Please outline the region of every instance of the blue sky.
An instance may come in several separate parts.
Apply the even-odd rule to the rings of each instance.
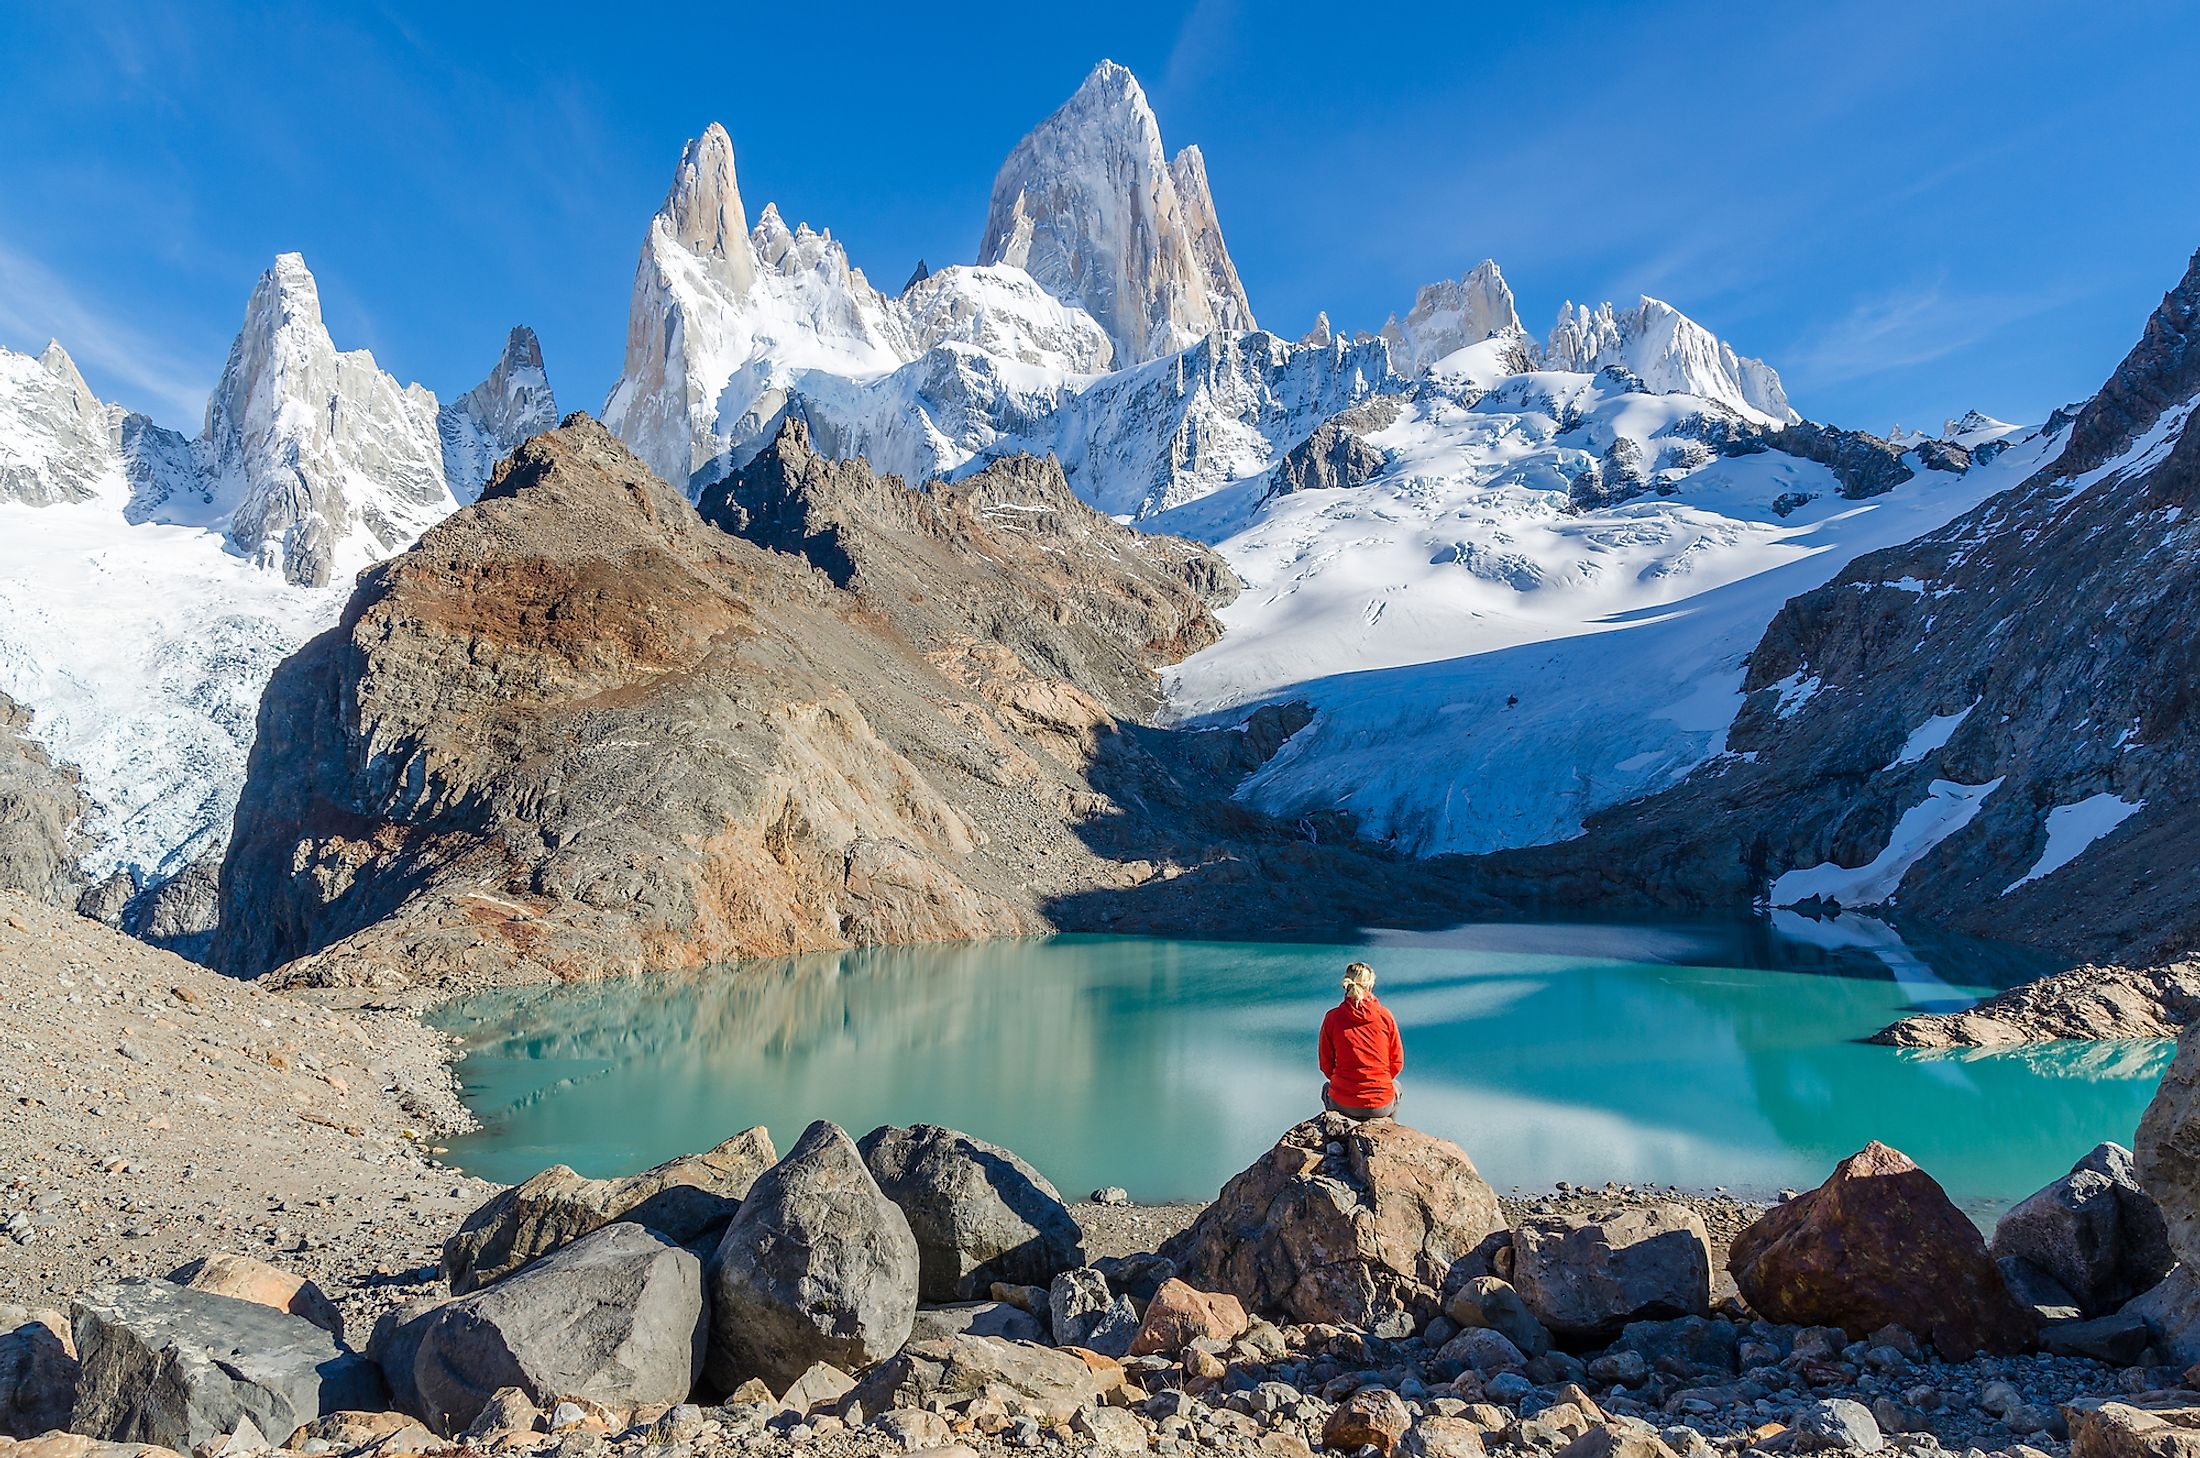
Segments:
[[[685,139],[716,118],[733,134],[745,199],[831,229],[881,287],[896,288],[914,263],[970,260],[999,159],[1105,55],[1140,74],[1171,146],[1203,145],[1227,238],[1261,322],[1295,336],[1324,308],[1341,327],[1375,327],[1425,282],[1496,256],[1539,334],[1563,300],[1659,294],[1781,370],[1806,415],[1871,428],[1933,422],[1972,405],[2025,421],[2097,387],[2200,242],[2199,10],[2174,4],[1450,5],[1421,8],[1206,1],[1190,6],[774,6],[228,5],[16,5],[0,10],[0,345],[29,350],[59,335],[101,393],[193,430],[255,277],[278,250],[300,249],[319,278],[332,334],[448,398],[485,374],[512,322],[534,324],[564,406],[597,409],[618,370],[635,252]]]

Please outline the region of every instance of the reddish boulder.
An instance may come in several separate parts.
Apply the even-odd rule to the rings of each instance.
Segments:
[[[1388,1119],[1357,1123],[1338,1114],[1326,1114],[1293,1127],[1267,1154],[1228,1183],[1213,1206],[1163,1250],[1184,1280],[1201,1289],[1234,1293],[1250,1311],[1279,1314],[1296,1323],[1346,1325],[1381,1335],[1406,1336],[1438,1314],[1442,1289],[1454,1266],[1507,1226],[1494,1192],[1458,1145]]]
[[[1200,1292],[1180,1279],[1171,1278],[1161,1285],[1146,1310],[1140,1326],[1128,1349],[1131,1356],[1179,1352],[1201,1337],[1231,1342],[1246,1331],[1249,1321],[1241,1301],[1233,1295]]]
[[[2029,1348],[2036,1334],[2036,1318],[2011,1295],[1976,1226],[1959,1211],[1934,1179],[1899,1151],[1876,1141],[1841,1163],[1822,1186],[1767,1212],[1733,1240],[1728,1266],[1744,1299],[1761,1315],[1778,1322],[1840,1327],[1854,1340],[1891,1323],[1928,1338],[1943,1358],[1964,1362],[1981,1351],[2006,1353]]]
[[[1362,1387],[1347,1398],[1331,1413],[1322,1430],[1322,1446],[1327,1449],[1354,1454],[1371,1446],[1386,1458],[1394,1452],[1412,1424],[1412,1414],[1397,1393],[1381,1387]]]

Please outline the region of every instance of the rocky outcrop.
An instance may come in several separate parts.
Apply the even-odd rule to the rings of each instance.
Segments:
[[[1910,1015],[1871,1036],[1869,1042],[1893,1046],[1918,1048],[1993,1047],[2068,1039],[2095,1040],[2172,1038],[2192,1019],[2200,1004],[2200,962],[2147,968],[2087,965],[2062,971],[2007,990],[1960,1012]]]
[[[72,767],[55,763],[46,750],[31,737],[32,714],[4,694],[0,694],[0,888],[18,890],[58,906],[73,907],[86,889],[80,858],[87,847],[80,826],[89,806]]]
[[[1541,1326],[1560,1338],[1578,1343],[1611,1338],[1632,1322],[1709,1314],[1711,1249],[1703,1222],[1692,1210],[1677,1204],[1628,1208],[1600,1218],[1552,1216],[1525,1222],[1512,1233],[1513,1287]]]
[[[717,517],[757,541],[711,526],[595,423],[579,419],[515,452],[479,503],[439,525],[414,551],[366,576],[338,626],[289,660],[269,688],[224,883],[217,964],[250,975],[317,953],[292,979],[319,982],[584,975],[850,945],[1041,931],[1046,898],[1119,879],[1080,839],[1079,822],[1109,806],[1086,778],[1097,743],[1156,700],[1154,670],[1218,633],[1205,602],[1227,579],[1204,549],[1119,528],[1076,502],[1044,463],[1012,461],[953,486],[914,492],[809,454],[800,427],[711,501]]]
[[[1054,296],[1092,312],[1109,334],[1118,363],[1134,364],[1174,352],[1211,331],[1253,329],[1253,316],[1223,243],[1201,157],[1190,149],[1169,163],[1154,115],[1135,76],[1114,62],[1102,61],[1066,103],[1029,133],[1005,159],[996,177],[979,255],[981,265],[1004,263],[1024,269]]]
[[[710,1378],[725,1390],[756,1376],[779,1392],[819,1361],[857,1373],[893,1355],[909,1337],[917,1304],[918,1248],[905,1216],[880,1190],[852,1141],[839,1128],[823,1121],[812,1124],[785,1157],[757,1180],[719,1245],[710,1267]]]
[[[613,1407],[684,1402],[702,1371],[705,1337],[702,1263],[694,1254],[639,1223],[617,1222],[600,1228],[492,1285],[439,1307],[418,1335],[409,1375],[417,1413],[441,1434],[462,1433],[501,1389],[516,1388],[541,1407],[576,1398]],[[393,1388],[406,1387],[403,1372],[394,1375]]]
[[[2073,1298],[2083,1317],[2106,1316],[2163,1279],[2175,1261],[2161,1209],[2139,1182],[2132,1152],[2105,1142],[2076,1163],[2066,1175],[2026,1199],[2000,1217],[1989,1248],[1998,1263],[2017,1261],[2052,1280]]]
[[[1423,286],[1403,322],[1393,315],[1378,333],[1390,347],[1394,366],[1405,374],[1417,374],[1460,349],[1498,336],[1517,341],[1519,369],[1534,367],[1534,347],[1523,331],[1512,293],[1494,260],[1484,260],[1458,280],[1443,280]]]
[[[2010,1295],[1977,1230],[1928,1174],[1901,1153],[1875,1141],[1837,1166],[1825,1184],[1769,1211],[1735,1238],[1727,1263],[1743,1297],[1755,1310],[1774,1321],[1840,1327],[1855,1339],[1895,1324],[1929,1341],[1947,1360],[1964,1361],[1980,1351],[2007,1352],[2028,1348],[2034,1337],[2033,1316]]]
[[[756,1178],[778,1160],[767,1131],[758,1125],[702,1153],[681,1156],[632,1177],[593,1180],[560,1164],[500,1193],[473,1212],[444,1246],[440,1272],[453,1294],[461,1295],[501,1278],[613,1221],[632,1221],[685,1246],[715,1235],[730,1221]]]
[[[1403,403],[1395,396],[1378,396],[1326,420],[1305,440],[1292,448],[1271,473],[1264,499],[1307,490],[1346,489],[1364,484],[1382,470],[1388,458],[1382,448],[1369,444],[1364,437],[1388,427],[1402,411]]]
[[[1441,1291],[1455,1264],[1472,1257],[1490,1236],[1507,1228],[1493,1192],[1461,1148],[1391,1120],[1359,1123],[1329,1113],[1294,1127],[1267,1155],[1232,1180],[1192,1227],[1163,1248],[1186,1281],[1200,1289],[1233,1293],[1251,1310],[1305,1322],[1334,1322],[1397,1335],[1417,1329],[1438,1313]]]
[[[2190,1024],[2179,1036],[2177,1053],[2141,1119],[2134,1142],[2135,1176],[2164,1216],[2170,1248],[2189,1271],[2200,1270],[2200,1024]]]
[[[1864,499],[1885,493],[1910,480],[1916,474],[1902,461],[1902,452],[1891,443],[1867,433],[1803,421],[1755,438],[1766,448],[1822,464],[1834,475],[1843,498]]]
[[[73,1304],[72,1321],[81,1375],[70,1430],[107,1441],[152,1443],[187,1452],[208,1438],[235,1433],[247,1421],[260,1433],[289,1434],[316,1416],[342,1410],[381,1410],[384,1390],[380,1374],[369,1361],[343,1349],[334,1336],[307,1321],[259,1304],[142,1278],[128,1278],[87,1291]]]
[[[1902,546],[1860,557],[1826,586],[1788,601],[1748,658],[1726,750],[1677,787],[1590,817],[1588,834],[1566,845],[1507,854],[1483,866],[1486,881],[1542,900],[1666,907],[1802,902],[1829,872],[1882,865],[1888,883],[1868,893],[1928,922],[2047,946],[2077,957],[2142,966],[2185,959],[2200,942],[2200,851],[2187,829],[2200,805],[2200,719],[2188,712],[2200,564],[2200,439],[2185,407],[2196,397],[2186,333],[2200,303],[2200,258],[2148,325],[2146,337],[2075,419],[2056,461],[1942,529]],[[1977,807],[1965,818],[1938,813],[1960,797]]]
[[[918,1300],[933,1303],[976,1300],[990,1292],[994,1284],[1047,1285],[1060,1272],[1084,1264],[1082,1231],[1051,1183],[1011,1152],[954,1130],[922,1124],[908,1128],[882,1127],[865,1136],[857,1147],[881,1190],[906,1216],[919,1250]]]

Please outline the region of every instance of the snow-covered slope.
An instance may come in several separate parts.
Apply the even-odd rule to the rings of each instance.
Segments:
[[[1191,147],[1168,161],[1157,120],[1135,76],[1112,61],[1102,61],[1067,102],[1018,143],[997,173],[978,261],[1020,267],[1057,297],[1091,312],[1108,334],[1121,364],[1136,364],[1176,352],[1214,330],[1251,330],[1256,322],[1223,242],[1201,154]]]
[[[2045,449],[2036,441],[1962,477],[1929,470],[1866,502],[1847,499],[1827,467],[1775,451],[1722,457],[1704,445],[1741,421],[1727,401],[1649,391],[1619,371],[1515,375],[1492,389],[1425,381],[1390,422],[1363,435],[1382,467],[1358,486],[1267,495],[1253,482],[1154,520],[1213,541],[1250,585],[1224,613],[1226,638],[1171,672],[1168,685],[1180,714],[1226,718],[1249,703],[1297,698],[1318,714],[1242,791],[1259,808],[1286,815],[1348,810],[1366,832],[1418,853],[1481,851],[1567,838],[1592,811],[1670,783],[1717,752],[1741,701],[1742,661],[1786,598],[1824,582],[1857,554],[1931,530],[2024,476]],[[1639,463],[1635,497],[1585,509],[1574,486],[1586,469],[1619,457]]]
[[[1655,392],[1691,394],[1716,402],[1750,418],[1771,424],[1789,424],[1801,418],[1790,406],[1777,372],[1760,360],[1739,356],[1730,346],[1671,305],[1644,295],[1634,307],[1617,310],[1608,302],[1593,308],[1566,302],[1541,353],[1544,368],[1589,374],[1612,364],[1628,370]]]
[[[58,759],[79,766],[92,809],[87,870],[94,881],[121,867],[149,880],[168,876],[226,840],[263,685],[281,658],[336,619],[357,567],[406,547],[417,532],[478,492],[492,465],[523,438],[555,422],[555,410],[533,333],[516,329],[490,379],[445,409],[421,386],[399,386],[363,351],[337,352],[322,323],[313,278],[293,253],[260,278],[197,441],[95,398],[57,344],[35,360],[0,349],[0,690],[35,712],[31,732]]]

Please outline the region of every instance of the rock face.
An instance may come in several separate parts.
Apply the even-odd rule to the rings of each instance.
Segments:
[[[70,1419],[79,1375],[67,1321],[60,1313],[0,1303],[0,1437],[31,1438],[66,1426]]]
[[[459,501],[473,500],[493,473],[495,465],[521,441],[556,427],[558,417],[538,338],[524,325],[512,329],[504,350],[490,375],[480,384],[439,411],[437,427],[443,450],[445,480]]]
[[[591,1180],[560,1164],[500,1193],[472,1213],[445,1245],[440,1269],[452,1293],[461,1295],[498,1279],[614,1220],[635,1222],[684,1246],[712,1234],[729,1222],[755,1179],[778,1159],[766,1130],[758,1125],[706,1152],[679,1157],[633,1177]]]
[[[1349,417],[1367,418],[1366,405],[1324,422],[1303,442],[1291,450],[1271,474],[1268,495],[1282,495],[1307,490],[1340,489],[1360,486],[1380,472],[1387,460],[1381,448],[1368,444]],[[1394,415],[1395,411],[1383,411],[1384,416]]]
[[[702,1264],[697,1257],[661,1234],[629,1221],[598,1229],[493,1285],[440,1306],[419,1336],[411,1374],[422,1417],[443,1434],[458,1433],[470,1425],[499,1389],[517,1388],[545,1409],[563,1398],[581,1398],[607,1405],[674,1404],[685,1400],[703,1368],[705,1338]]]
[[[997,174],[979,255],[981,265],[1005,263],[1024,269],[1048,291],[1089,311],[1107,331],[1119,363],[1138,363],[1174,352],[1215,329],[1253,329],[1254,319],[1222,240],[1201,156],[1189,149],[1172,164],[1166,158],[1157,121],[1135,76],[1114,62],[1102,61],[1073,96],[1018,144]]]
[[[1932,1178],[1900,1152],[1876,1142],[1842,1162],[1822,1186],[1768,1212],[1736,1237],[1727,1263],[1745,1300],[1769,1320],[1840,1327],[1858,1339],[1885,1325],[1898,1325],[1928,1340],[1945,1360],[1964,1361],[1980,1351],[2008,1353],[2028,1347],[2034,1335],[2032,1315],[2010,1295],[1977,1230]]]
[[[810,1126],[786,1157],[757,1179],[717,1249],[710,1271],[711,1313],[710,1379],[727,1390],[755,1376],[781,1391],[817,1361],[857,1373],[894,1354],[909,1337],[917,1302],[919,1248],[904,1215],[879,1189],[852,1141],[837,1126],[821,1121]]]
[[[2200,939],[2200,858],[2192,835],[2200,721],[2186,711],[2200,564],[2200,440],[2187,407],[2199,393],[2200,262],[2198,258],[2115,373],[2072,422],[2056,460],[1936,533],[1859,558],[1824,587],[1789,600],[1747,658],[1742,704],[1721,757],[1676,787],[1593,817],[1586,837],[1484,868],[1552,900],[1698,905],[1801,902],[1833,871],[1884,865],[1892,886],[1869,894],[1924,920],[2136,966],[2181,960]],[[1944,832],[1898,848],[1895,830],[1912,813],[1925,822],[1961,794],[1977,805],[1968,819],[1935,821]],[[1817,691],[1796,703],[1788,689],[1807,682]]]
[[[2098,1040],[2174,1038],[2200,1007],[2200,963],[2184,962],[2149,968],[2085,966],[2065,970],[2007,990],[1960,1012],[1910,1015],[1875,1034],[1867,1041],[1901,1047],[1993,1047],[2067,1039]]]
[[[1200,1289],[1233,1293],[1253,1312],[1276,1313],[1300,1323],[1332,1322],[1395,1335],[1416,1329],[1437,1313],[1440,1293],[1452,1268],[1506,1226],[1495,1195],[1458,1146],[1390,1120],[1358,1124],[1332,1113],[1293,1127],[1266,1156],[1227,1183],[1215,1204],[1161,1252],[1175,1262],[1183,1279]]]
[[[343,1410],[380,1410],[384,1400],[383,1382],[373,1364],[343,1349],[332,1335],[309,1322],[258,1304],[142,1278],[129,1278],[84,1292],[71,1308],[75,1343],[82,1372],[70,1429],[106,1441],[151,1443],[184,1451],[247,1420],[262,1433],[288,1434],[318,1415]]]
[[[71,767],[55,763],[44,749],[29,736],[31,713],[0,693],[0,888],[14,889],[60,906],[74,906],[86,887],[80,858],[87,847],[80,826],[89,807]]]
[[[2113,1143],[2103,1143],[2080,1160],[2069,1173],[2012,1208],[1996,1225],[1990,1248],[1997,1261],[2019,1260],[2047,1276],[2073,1296],[2084,1317],[2104,1316],[2162,1280],[2175,1261],[2161,1209],[2139,1183],[2132,1153]]]
[[[881,1190],[905,1214],[919,1250],[918,1300],[929,1303],[976,1300],[990,1292],[995,1282],[1045,1286],[1060,1272],[1084,1264],[1083,1233],[1055,1188],[1025,1162],[1005,1149],[934,1124],[905,1128],[885,1126],[866,1135],[857,1147]]]
[[[1394,315],[1379,333],[1390,347],[1394,366],[1404,373],[1417,374],[1460,349],[1495,337],[1518,338],[1525,352],[1534,350],[1523,331],[1512,293],[1494,260],[1484,260],[1460,279],[1439,281],[1420,288],[1413,306],[1402,322]]]
[[[812,455],[799,427],[714,501],[718,516],[756,541],[711,526],[595,423],[579,419],[517,451],[478,503],[436,527],[415,550],[364,578],[340,625],[289,660],[269,688],[223,885],[216,963],[255,976],[309,952],[321,954],[286,976],[324,982],[596,974],[848,945],[1023,934],[1044,928],[1044,901],[1118,876],[1086,846],[1081,822],[1108,806],[1086,777],[1099,741],[1157,699],[1153,670],[1218,634],[1203,596],[1227,590],[1218,561],[1202,549],[1116,527],[1073,500],[1043,463],[1009,462],[954,486],[917,493]]]
[[[2164,1219],[2168,1242],[2176,1258],[2189,1270],[2200,1270],[2200,1025],[2189,1025],[2179,1037],[2177,1053],[2142,1118],[2135,1139],[2135,1176]]]
[[[1582,1342],[1611,1338],[1630,1322],[1708,1315],[1710,1298],[1710,1246],[1702,1219],[1684,1205],[1631,1207],[1597,1219],[1558,1217],[1527,1221],[1513,1232],[1513,1286],[1539,1323],[1561,1339]]]

